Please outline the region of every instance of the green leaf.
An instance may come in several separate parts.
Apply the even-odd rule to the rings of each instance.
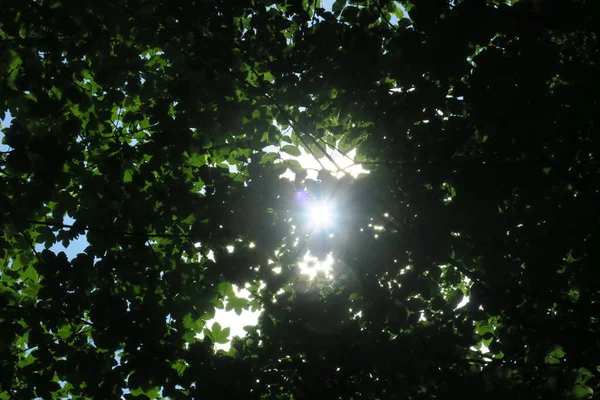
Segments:
[[[545,357],[545,362],[549,364],[558,364],[560,363],[562,359],[566,354],[564,350],[561,347],[557,346]]]
[[[206,164],[206,155],[196,154],[192,154],[188,159],[189,166],[190,165],[196,167],[200,167]]]
[[[284,142],[288,143],[292,143],[292,142],[291,138],[287,135],[283,135],[281,139]]]
[[[185,371],[188,367],[188,364],[183,360],[177,360],[176,362],[172,364],[172,367],[177,373],[180,377],[183,376],[183,375]]]
[[[220,296],[225,297],[235,297],[235,293],[233,287],[233,285],[229,282],[220,282],[217,286],[217,292]]]
[[[234,310],[234,311],[237,315],[241,315],[242,311],[245,309],[247,309],[249,305],[249,301],[247,299],[236,297],[232,298],[228,298],[226,307],[226,311]]]
[[[37,230],[39,234],[36,239],[37,244],[38,243],[43,243],[46,250],[53,246],[56,242],[56,238],[50,227],[46,226],[41,226],[36,229]]]
[[[575,398],[578,399],[588,398],[594,393],[592,389],[584,385],[583,385],[578,384],[573,386],[573,388],[572,392]]]
[[[320,149],[324,148],[322,146],[318,146],[314,143],[312,141],[307,144],[308,152],[313,158],[319,159],[323,158],[326,154]]]
[[[132,182],[133,178],[133,172],[130,170],[126,170],[124,174],[123,181],[124,183],[128,183]]]
[[[8,71],[8,76],[7,83],[12,90],[19,90],[15,84],[16,80],[19,75],[19,71],[22,64],[22,61],[18,53],[11,49],[7,52],[8,54],[5,53],[4,56],[8,64],[7,73]]]
[[[396,6],[395,1],[390,1],[392,2],[388,3],[388,11],[390,12],[399,20],[405,17],[404,11],[400,7]]]
[[[359,293],[352,293],[349,297],[348,299],[351,301],[356,301],[360,300],[361,297]]]
[[[289,168],[292,172],[297,173],[302,173],[304,170],[304,168],[303,168],[298,160],[285,160],[285,163],[283,163],[285,166]]]
[[[210,336],[215,343],[224,344],[228,342],[229,340],[230,328],[228,327],[223,329],[219,323],[215,322],[212,327],[211,330],[211,334]]]
[[[197,336],[197,333],[193,331],[186,331],[183,336],[183,340],[187,343],[191,343],[195,341]]]
[[[236,348],[232,347],[231,347],[227,353],[227,354],[235,359],[240,359],[241,357],[239,352]]]
[[[335,13],[341,12],[343,8],[344,8],[346,4],[346,0],[336,0],[332,5],[332,11]]]
[[[58,332],[58,336],[62,339],[67,339],[72,336],[73,333],[70,325],[64,325]]]
[[[398,26],[400,29],[404,29],[412,25],[412,21],[410,19],[406,18],[401,18],[398,23]]]
[[[146,396],[147,396],[151,399],[156,399],[160,398],[160,392],[161,388],[157,386],[155,386],[145,391]]]
[[[357,22],[358,18],[358,16],[361,10],[357,7],[353,6],[348,6],[350,7],[345,7],[341,15],[341,19],[352,24]]]
[[[297,157],[301,155],[302,154],[299,148],[295,146],[291,145],[286,145],[281,148],[281,151],[293,156]]]
[[[30,282],[29,285],[22,289],[22,292],[24,296],[21,300],[22,301],[27,302],[31,302],[36,300],[40,289],[41,287],[39,284]]]
[[[37,283],[39,279],[39,275],[37,271],[34,267],[30,265],[25,270],[22,275],[22,279],[25,280],[29,280],[33,282]]]

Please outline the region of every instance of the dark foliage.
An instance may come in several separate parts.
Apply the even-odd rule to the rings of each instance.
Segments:
[[[395,3],[388,0],[336,0],[329,12],[313,0],[129,0],[0,0],[0,118],[12,115],[10,126],[4,128],[0,173],[0,399],[117,399],[121,398],[220,399],[569,399],[597,397],[600,390],[600,271],[599,171],[600,3],[593,1],[412,0]],[[342,154],[357,148],[354,162],[371,171],[355,180],[335,168],[309,180],[301,164],[288,158],[303,150],[326,162],[334,149]],[[233,340],[231,350],[214,352],[214,344],[228,341],[229,329],[205,324],[224,303],[237,311],[263,308],[259,324]],[[325,233],[307,228],[296,195],[301,190],[334,203],[341,218]],[[309,248],[314,255],[334,258],[333,274],[308,281],[299,271],[299,262]],[[51,250],[84,237],[88,246],[75,257]],[[237,298],[233,287],[249,284],[250,298]],[[295,181],[278,178],[287,168],[296,173]]]

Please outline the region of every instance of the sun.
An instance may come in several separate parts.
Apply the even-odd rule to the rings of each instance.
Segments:
[[[309,222],[312,228],[317,229],[322,229],[330,227],[333,225],[335,219],[334,216],[333,208],[330,204],[317,202],[309,206],[308,214]]]

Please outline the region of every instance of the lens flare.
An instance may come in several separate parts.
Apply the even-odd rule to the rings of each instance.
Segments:
[[[310,206],[308,215],[311,226],[318,229],[326,228],[332,226],[334,220],[334,216],[333,211],[331,205],[323,203],[315,203]]]

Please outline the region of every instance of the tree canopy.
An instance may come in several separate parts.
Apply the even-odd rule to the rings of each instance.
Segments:
[[[336,0],[330,7],[313,0],[0,0],[0,119],[12,118],[4,128],[0,163],[0,399],[447,399],[576,399],[597,397],[600,392],[600,249],[599,180],[600,2],[589,0],[504,1],[500,0]],[[224,304],[235,311],[262,310],[258,325],[246,327],[246,337],[234,337],[229,351],[214,349],[230,335],[227,327],[206,324]],[[331,226],[318,230],[306,222],[307,203],[330,203],[337,216]],[[332,271],[309,281],[298,266],[307,251],[320,259],[332,258]],[[331,167],[311,176],[296,158],[303,151]],[[370,172],[354,179],[331,155],[334,151]],[[83,238],[87,246],[73,257],[55,249]],[[237,296],[234,287],[247,287],[249,297]],[[295,179],[279,178],[287,169],[295,174]]]

